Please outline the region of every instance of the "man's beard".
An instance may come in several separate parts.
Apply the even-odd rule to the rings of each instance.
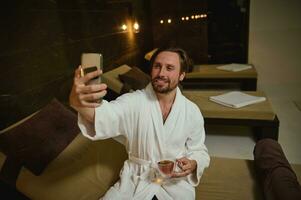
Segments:
[[[178,86],[178,82],[175,82],[173,85],[170,79],[169,78],[165,78],[157,76],[158,77],[153,78],[151,81],[154,91],[162,94],[166,94],[172,91]],[[158,79],[159,81],[163,81],[167,84],[164,84],[164,86],[157,83]]]

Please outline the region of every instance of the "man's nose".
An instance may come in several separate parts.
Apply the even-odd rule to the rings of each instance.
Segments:
[[[159,73],[160,76],[164,76],[166,71],[164,67],[161,67]]]

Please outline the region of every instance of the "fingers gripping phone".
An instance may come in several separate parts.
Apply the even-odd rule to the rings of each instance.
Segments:
[[[102,54],[98,53],[82,53],[81,58],[81,65],[82,69],[81,72],[81,76],[87,75],[85,74],[98,70],[96,69],[102,70],[103,68],[103,58]],[[93,84],[97,84],[101,83],[101,77],[99,76],[92,79],[87,83],[88,85]]]

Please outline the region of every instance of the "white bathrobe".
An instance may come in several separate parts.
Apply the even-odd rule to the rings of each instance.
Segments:
[[[204,121],[200,111],[196,105],[182,95],[181,91],[177,87],[176,97],[169,115],[164,124],[160,105],[150,83],[144,90],[138,90],[132,93],[126,94],[121,96],[115,100],[110,102],[103,100],[102,105],[95,110],[95,122],[94,126],[90,124],[79,115],[79,126],[84,136],[94,140],[104,139],[113,137],[122,136],[126,138],[124,143],[129,154],[129,159],[125,161],[120,174],[120,180],[108,190],[102,199],[137,199],[150,200],[155,194],[159,200],[179,199],[184,200],[195,199],[195,191],[194,186],[197,186],[204,169],[208,167],[210,159],[204,142],[205,138],[204,125]],[[175,178],[160,184],[153,181],[152,176],[157,162],[164,159],[174,159],[183,157],[184,156],[197,161],[197,168],[195,172],[183,178]],[[95,133],[94,137],[90,137],[88,133]]]

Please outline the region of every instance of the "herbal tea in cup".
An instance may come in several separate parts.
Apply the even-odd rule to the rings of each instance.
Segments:
[[[160,171],[163,175],[170,176],[171,176],[172,172],[173,173],[175,165],[175,162],[171,160],[164,160],[160,161],[156,164],[158,164],[158,167]]]

